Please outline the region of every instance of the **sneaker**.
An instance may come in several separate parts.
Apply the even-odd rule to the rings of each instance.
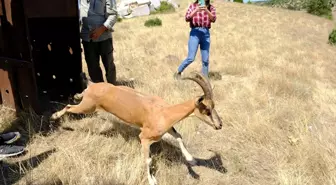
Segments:
[[[6,143],[4,144],[10,144],[18,140],[21,136],[19,132],[8,132],[10,133],[0,134],[0,144]]]
[[[23,146],[7,145],[0,145],[0,159],[3,158],[13,156],[20,154],[24,152],[24,148]]]
[[[174,75],[174,79],[176,80],[180,80],[181,78],[181,72],[175,72]]]

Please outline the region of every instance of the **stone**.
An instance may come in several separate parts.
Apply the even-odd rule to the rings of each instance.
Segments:
[[[155,9],[160,7],[161,3],[160,0],[150,0],[151,4],[152,5],[153,5]]]
[[[139,6],[133,9],[131,9],[132,13],[130,14],[134,17],[141,16],[149,15],[150,13],[150,9],[148,5],[143,5]]]
[[[170,62],[180,62],[181,60],[181,59],[174,55],[167,55],[164,59],[165,61]]]
[[[129,7],[127,6],[123,7],[122,7],[118,9],[118,14],[120,17],[124,17],[130,14],[131,13]]]
[[[156,10],[153,4],[150,4],[150,11],[155,11]]]
[[[123,18],[131,18],[135,17],[142,16],[150,15],[150,11],[154,11],[161,6],[161,1],[165,1],[170,4],[172,4],[174,8],[178,8],[179,6],[180,5],[175,2],[178,0],[121,0],[121,1],[117,6],[118,15]]]
[[[220,72],[216,71],[210,71],[209,74],[208,73],[210,79],[215,80],[222,80],[222,74],[221,76]]]
[[[151,4],[151,1],[149,0],[138,0],[136,1],[140,7],[140,5],[144,5],[147,4],[147,5]]]
[[[174,5],[172,6],[176,9],[179,8],[179,4],[174,0],[167,0],[168,3]]]

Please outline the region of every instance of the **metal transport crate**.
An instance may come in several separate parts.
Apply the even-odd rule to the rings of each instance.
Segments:
[[[82,83],[80,77],[82,70],[81,53],[78,0],[0,0],[0,104],[12,108],[18,112],[21,111],[33,110],[36,114],[42,114],[50,109],[53,101],[61,102],[65,102],[76,93],[82,91]]]

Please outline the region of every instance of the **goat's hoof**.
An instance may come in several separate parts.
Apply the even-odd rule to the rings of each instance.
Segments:
[[[155,177],[152,175],[151,174],[151,179],[149,180],[149,184],[152,185],[157,185],[157,181]]]
[[[80,94],[75,94],[74,97],[74,99],[78,101],[78,100],[82,99],[82,95]]]
[[[49,119],[50,121],[54,121],[57,120],[58,117],[57,114],[52,114],[50,118]]]

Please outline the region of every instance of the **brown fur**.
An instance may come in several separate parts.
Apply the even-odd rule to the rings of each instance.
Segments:
[[[160,140],[164,134],[168,133],[177,139],[182,137],[173,129],[173,125],[194,113],[199,118],[216,129],[221,129],[222,123],[215,109],[215,105],[212,99],[212,92],[208,81],[201,75],[195,72],[193,77],[189,77],[183,78],[197,82],[202,88],[205,93],[203,96],[194,98],[175,105],[170,105],[161,98],[157,96],[146,95],[131,88],[124,86],[117,86],[107,83],[89,83],[87,88],[80,94],[75,95],[75,99],[82,99],[79,105],[68,105],[63,109],[55,113],[51,116],[51,120],[56,120],[66,113],[72,113],[76,114],[83,113],[85,114],[92,113],[97,110],[102,110],[111,113],[128,124],[135,126],[140,128],[141,132],[139,136],[143,149],[143,153],[146,160],[150,159],[149,154],[149,148],[151,144]],[[148,173],[151,184],[156,184],[155,178]],[[188,162],[193,163],[195,162],[190,156]],[[186,155],[190,155],[188,152]]]

